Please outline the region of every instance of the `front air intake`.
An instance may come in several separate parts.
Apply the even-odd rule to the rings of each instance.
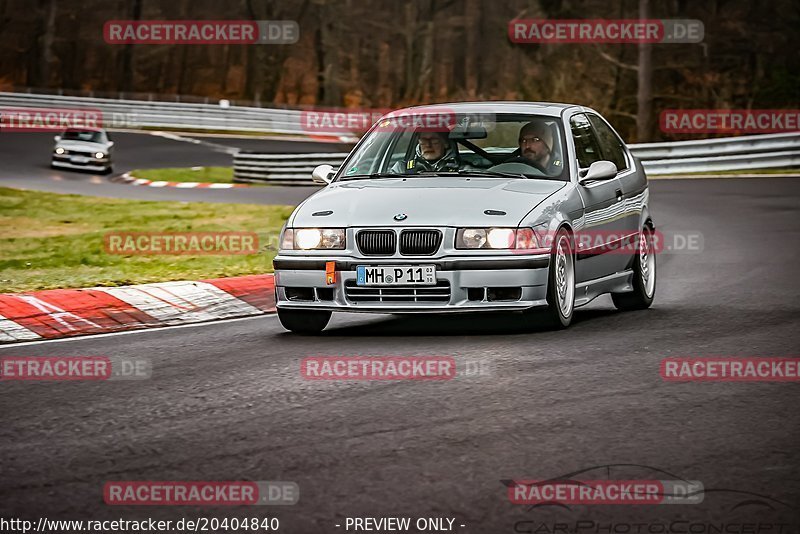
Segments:
[[[400,254],[405,255],[434,255],[438,250],[442,240],[442,233],[438,230],[403,230],[400,236]]]
[[[357,233],[356,240],[360,251],[363,255],[370,256],[390,256],[395,253],[397,236],[395,232],[391,230],[362,230]]]

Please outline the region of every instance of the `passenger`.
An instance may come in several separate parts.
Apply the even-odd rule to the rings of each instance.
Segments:
[[[519,155],[513,158],[508,162],[521,162],[530,164],[550,175],[562,174],[562,162],[554,152],[554,138],[552,130],[544,121],[534,120],[522,127],[519,134]]]

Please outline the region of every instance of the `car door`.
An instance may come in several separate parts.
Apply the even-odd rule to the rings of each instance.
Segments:
[[[633,239],[638,235],[642,210],[646,200],[647,183],[642,171],[637,171],[633,157],[626,148],[622,140],[603,118],[593,113],[586,113],[596,133],[604,159],[614,162],[618,170],[617,178],[620,183],[623,195],[624,210],[621,221],[622,227],[628,238],[626,241]]]
[[[615,177],[594,181],[584,185],[578,184],[577,189],[582,199],[584,207],[582,216],[575,221],[576,243],[576,282],[580,283],[610,275],[625,269],[627,258],[612,249],[625,230],[620,216],[624,207],[620,181]],[[585,113],[576,113],[569,120],[579,171],[579,178],[585,175],[592,163],[606,159],[595,131]]]

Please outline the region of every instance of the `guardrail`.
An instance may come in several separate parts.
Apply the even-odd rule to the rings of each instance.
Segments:
[[[0,92],[0,107],[18,107],[72,109],[79,108],[100,110],[103,114],[103,124],[105,128],[134,129],[163,129],[228,131],[306,135],[311,134],[302,128],[302,110],[235,106],[223,107],[215,104],[159,102],[33,94]],[[337,138],[336,134],[313,132],[317,136]]]
[[[234,182],[267,182],[279,185],[308,185],[313,183],[311,179],[311,172],[317,165],[328,164],[338,167],[343,163],[348,154],[344,153],[287,154],[267,154],[242,151],[234,153]]]
[[[629,146],[633,153],[642,160],[643,166],[649,175],[657,175],[681,173],[696,173],[789,167],[800,166],[800,132],[758,135],[663,143],[633,144]]]
[[[657,175],[790,167],[800,166],[800,133],[781,134],[738,137],[668,143],[629,144],[635,156],[641,159],[648,175]],[[240,152],[234,155],[234,171],[235,181],[251,182],[264,181],[286,185],[311,185],[311,171],[319,164],[330,164],[337,169],[345,159],[348,153],[311,154],[299,155],[263,154],[248,152]]]
[[[161,102],[21,93],[0,92],[0,107],[71,108],[93,108],[103,112],[106,127],[131,128],[230,131],[323,136],[343,140],[341,134],[313,132],[305,131],[302,126],[302,110],[237,106],[223,107],[212,104]],[[800,166],[800,132],[661,143],[633,144],[629,146],[637,157],[641,159],[648,174],[697,173]],[[273,183],[306,185],[311,183],[310,173],[316,165],[326,163],[338,167],[346,157],[344,153],[289,155],[263,154],[240,152],[234,158],[235,181],[267,181]]]

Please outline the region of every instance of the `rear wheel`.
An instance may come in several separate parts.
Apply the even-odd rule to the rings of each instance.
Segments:
[[[551,253],[546,297],[548,304],[547,308],[543,310],[534,310],[529,313],[534,321],[547,328],[556,329],[562,329],[568,327],[572,320],[574,308],[575,288],[575,276],[573,246],[571,237],[565,229],[561,229],[557,234],[554,243],[554,247]]]
[[[277,312],[279,320],[284,328],[293,332],[300,334],[318,334],[326,327],[330,320],[332,312],[328,311],[306,310],[295,310],[278,308]]]
[[[645,225],[640,232],[637,253],[634,259],[633,272],[634,270],[633,284],[634,290],[631,292],[611,294],[612,300],[616,308],[620,310],[630,310],[645,309],[651,306],[654,299],[656,284],[656,262],[654,242],[654,232],[649,226]]]

